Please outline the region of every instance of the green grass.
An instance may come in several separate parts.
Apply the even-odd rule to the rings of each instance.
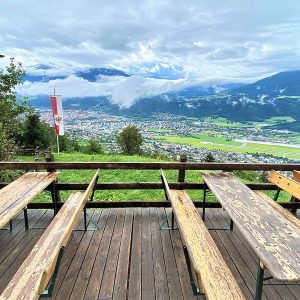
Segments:
[[[101,201],[159,201],[165,198],[163,190],[107,190],[105,191],[96,191],[94,200]],[[99,182],[160,182],[160,174],[159,170],[100,170],[100,178]],[[115,155],[93,155],[78,153],[67,154],[61,153],[59,157],[55,156],[55,161],[68,162],[80,162],[84,161],[89,162],[154,162],[163,161],[147,157]],[[59,182],[71,182],[86,183],[91,180],[96,170],[60,170]],[[261,181],[256,171],[237,171],[233,173],[242,179],[245,183]],[[201,182],[200,171],[188,171],[186,173],[186,182]],[[168,182],[176,182],[178,177],[178,171],[166,170],[165,172]],[[34,202],[51,202],[50,192],[44,192],[36,198]],[[203,191],[199,190],[187,190],[193,200],[202,199]],[[61,195],[62,201],[65,201],[72,191],[61,191]],[[23,156],[18,158],[21,161],[34,161],[34,156]],[[288,201],[289,197],[287,194],[281,193],[280,201]],[[215,197],[209,194],[208,201],[215,201]],[[274,191],[266,193],[272,198],[274,194]]]
[[[271,124],[276,124],[284,121],[288,122],[292,122],[296,120],[295,119],[289,116],[277,116],[279,117],[274,117],[264,120],[267,122]]]
[[[222,137],[216,136],[205,136],[199,134],[194,137],[178,136],[171,136],[163,135],[155,136],[154,138],[161,141],[169,143],[190,145],[196,148],[204,148],[214,150],[219,150],[235,152],[244,153],[252,153],[269,154],[281,157],[285,155],[285,157],[293,159],[300,159],[300,148],[296,148],[285,146],[281,146],[265,144],[257,143],[243,143],[230,140]]]
[[[212,119],[213,124],[217,126],[224,127],[238,127],[238,128],[242,127],[246,127],[249,125],[245,124],[244,124],[236,122],[232,122],[225,118],[219,117],[218,118]]]
[[[100,170],[100,182],[160,182],[160,170]],[[106,201],[124,201],[128,200],[133,201],[141,201],[150,200],[157,201],[164,199],[164,194],[162,190],[108,190],[104,191],[97,191],[95,194],[95,199]],[[87,161],[92,162],[153,162],[164,161],[147,157],[137,156],[109,155],[91,155],[79,153],[75,153],[69,154],[61,153],[59,157],[55,156],[56,161],[66,162],[70,161],[75,162]],[[90,181],[96,171],[92,170],[60,170],[61,173],[59,177],[59,182],[77,182],[81,183]],[[186,182],[196,182],[200,181],[199,171],[188,171],[186,175]],[[165,173],[169,182],[177,181],[178,171],[165,171]],[[50,197],[49,193],[45,192],[35,200],[41,202],[50,201]],[[193,199],[199,198],[199,191],[191,191],[190,195]],[[19,160],[24,161],[34,161],[34,157],[26,156],[28,157],[19,157]],[[63,201],[66,200],[70,193],[66,191],[62,191],[61,194]]]

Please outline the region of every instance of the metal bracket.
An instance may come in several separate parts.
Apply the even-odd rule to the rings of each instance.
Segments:
[[[49,284],[48,289],[44,290],[44,291],[42,294],[43,297],[52,297],[54,288],[55,286],[56,281],[58,272],[62,259],[64,252],[65,247],[63,245],[60,249],[60,250],[57,261],[55,267],[54,271]]]
[[[264,267],[260,260],[259,262],[257,272],[256,287],[255,300],[261,300],[262,298],[263,285],[270,286],[292,285],[299,285],[299,283],[268,283],[264,284],[264,281],[266,281],[274,278],[271,276],[265,277],[264,279]]]
[[[233,223],[234,225],[233,220],[230,220],[230,226],[227,228],[208,228],[206,229],[211,230],[220,231],[218,230],[225,231],[233,231]]]
[[[92,231],[99,230],[99,227],[97,223],[93,219],[87,212],[86,206],[85,205],[83,210],[84,214],[84,229],[76,229],[73,231]],[[96,227],[93,229],[88,229],[87,219],[88,220]]]
[[[9,228],[5,227],[6,228],[0,228],[0,232],[2,230],[8,230],[12,231],[13,229],[12,220],[10,220],[9,223]]]
[[[168,222],[168,218],[166,216],[166,220],[160,225],[160,230],[178,230],[177,226],[175,229],[174,226],[174,213],[172,210],[172,214],[171,225],[172,223],[171,227],[164,227],[164,225]]]
[[[183,246],[183,249],[186,261],[188,271],[191,285],[192,289],[194,295],[204,295],[197,286],[194,279],[189,256],[186,246]]]

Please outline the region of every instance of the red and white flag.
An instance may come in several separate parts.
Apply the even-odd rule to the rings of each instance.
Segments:
[[[64,129],[63,116],[62,101],[62,97],[60,96],[50,96],[51,103],[54,121],[54,125],[56,132],[57,135],[64,135]]]

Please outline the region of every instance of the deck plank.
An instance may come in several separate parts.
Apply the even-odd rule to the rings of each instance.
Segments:
[[[60,290],[58,291],[59,297],[65,299],[69,299],[70,297],[79,273],[82,267],[82,264],[84,260],[87,250],[92,240],[94,232],[90,231],[88,231],[84,233],[80,243],[76,251],[76,259],[72,260],[72,261],[66,273],[64,278],[63,285],[60,286]],[[96,220],[98,220],[100,211],[97,212],[93,211],[90,216]]]
[[[89,300],[94,299],[98,299],[98,295],[100,290],[102,280],[105,268],[105,266],[108,256],[109,249],[116,221],[117,215],[117,210],[110,210],[110,214],[104,230],[103,236],[100,244],[98,250],[91,275],[89,281],[85,295],[84,299],[88,299]]]
[[[116,272],[115,284],[113,294],[113,299],[117,300],[122,299],[127,299],[128,279],[129,265],[130,259],[131,243],[132,235],[133,213],[133,209],[127,207],[123,230],[122,238],[120,248],[120,255],[118,261],[117,274]]]
[[[177,300],[183,299],[183,296],[180,284],[177,267],[175,257],[174,251],[170,235],[173,233],[168,230],[160,230],[161,236],[162,245],[165,261],[166,273],[170,299],[179,299]],[[159,209],[158,211],[159,219],[159,223],[162,224],[166,219],[165,209]]]
[[[94,264],[96,256],[103,234],[108,218],[109,214],[109,210],[99,210],[99,215],[100,213],[98,224],[99,230],[95,231],[91,242],[87,251],[83,262],[78,275],[73,289],[71,294],[70,299],[77,300],[84,299],[84,297]]]
[[[120,249],[120,245],[123,231],[125,216],[125,211],[122,209],[118,209],[118,212],[116,221],[113,234],[111,241],[105,268],[98,297],[98,299],[112,299],[114,285],[116,274]]]
[[[151,232],[150,214],[150,210],[151,209],[147,208],[142,210],[142,233],[141,248],[142,246],[141,252],[142,274],[142,284],[141,289],[142,295],[142,299],[155,299],[154,271],[152,251],[153,249],[152,245]]]
[[[141,299],[141,274],[142,276],[141,269],[141,235],[142,221],[142,217],[141,208],[134,208],[134,217],[133,230],[132,241],[130,266],[128,291],[128,299]]]
[[[123,208],[122,215],[121,228],[117,229],[117,219],[119,215],[116,209],[95,209],[100,230],[93,233],[92,239],[88,237],[92,233],[74,232],[67,247],[58,276],[57,282],[52,299],[62,300],[73,299],[99,299],[103,282],[108,282],[108,278],[112,278],[113,294],[111,294],[111,284],[107,295],[109,299],[148,299],[142,296],[142,286],[147,290],[153,286],[154,299],[161,293],[156,290],[160,287],[149,281],[149,288],[147,284],[148,280],[143,281],[146,273],[146,268],[151,265],[151,259],[145,264],[145,248],[149,246],[152,257],[152,269],[158,259],[160,267],[166,270],[156,278],[164,278],[164,284],[168,293],[166,299],[204,299],[203,295],[197,297],[192,294],[180,237],[179,231],[161,231],[159,227],[166,215],[170,218],[170,208],[146,208]],[[233,232],[210,232],[213,238],[230,269],[247,299],[253,299],[252,295],[255,289],[255,282],[257,262],[257,256],[235,226]],[[3,246],[0,239],[0,248],[6,255],[0,266],[1,273],[0,278],[0,293],[11,279],[16,271],[33,247],[44,230],[25,230],[22,214],[16,221],[18,233],[10,232],[11,238],[5,237]],[[264,286],[264,300],[279,299],[300,299],[300,286],[284,286],[276,287]],[[229,225],[229,218],[227,213],[221,209],[207,209],[206,226],[224,227]],[[29,212],[31,225],[40,226],[49,222],[53,215],[52,211],[39,210],[35,212]],[[111,275],[105,275],[109,263],[115,256],[114,270]],[[114,244],[118,255],[110,253]],[[83,228],[82,218],[78,227]],[[136,277],[137,282],[130,282],[130,276],[132,281]],[[160,258],[153,257],[160,252]],[[153,271],[154,278],[158,275]],[[70,279],[73,272],[75,277]],[[138,294],[133,294],[135,289]],[[105,289],[109,285],[105,284]]]
[[[156,295],[155,299],[169,299],[169,294],[167,282],[167,278],[165,264],[161,239],[159,228],[160,225],[157,213],[158,208],[150,208],[150,217],[151,227],[152,243],[153,259],[154,267],[153,265],[155,277],[154,275],[155,291]]]

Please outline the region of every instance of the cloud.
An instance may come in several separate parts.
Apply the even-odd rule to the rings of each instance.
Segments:
[[[161,1],[143,0],[114,1],[84,0],[47,1],[29,0],[25,1],[11,0],[1,3],[0,20],[1,34],[0,38],[1,52],[7,56],[14,56],[27,67],[42,64],[50,64],[56,67],[48,71],[56,75],[62,74],[69,76],[76,71],[94,67],[113,67],[127,71],[134,70],[137,75],[146,77],[150,66],[165,66],[170,71],[175,65],[178,72],[174,79],[182,78],[188,80],[209,80],[213,79],[239,81],[250,80],[271,73],[300,67],[300,42],[299,38],[300,20],[299,15],[300,1],[291,0],[288,5],[283,0],[249,1],[232,0],[224,1],[201,1],[197,0],[177,1],[165,0]],[[0,58],[0,68],[6,65],[9,60]],[[142,82],[141,86],[147,88]]]
[[[110,98],[112,103],[119,105],[122,108],[127,108],[134,104],[138,99],[150,97],[173,91],[180,90],[195,83],[183,79],[173,80],[158,79],[138,77],[134,76],[130,77],[110,76],[99,77],[97,82],[91,82],[73,75],[63,79],[51,80],[47,82],[31,82],[27,81],[22,85],[18,87],[17,92],[22,95],[29,96],[44,94],[48,95],[53,93],[54,88],[58,94],[62,94],[64,98],[73,97],[81,97],[106,96]]]

